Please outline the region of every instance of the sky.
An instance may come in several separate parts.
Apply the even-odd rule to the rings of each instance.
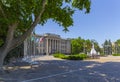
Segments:
[[[91,0],[91,10],[89,14],[84,14],[84,11],[76,11],[74,15],[73,16],[74,25],[68,28],[69,32],[65,33],[66,32],[62,31],[63,29],[64,28],[60,26],[54,22],[50,20],[43,26],[37,25],[35,30],[36,34],[52,33],[60,35],[63,38],[75,38],[80,37],[84,39],[90,39],[90,40],[94,39],[99,43],[100,47],[102,43],[103,44],[105,40],[109,40],[109,39],[113,42],[119,39],[120,39],[120,0]]]

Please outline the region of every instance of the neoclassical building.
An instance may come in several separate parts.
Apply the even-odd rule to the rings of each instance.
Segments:
[[[71,52],[71,44],[70,39],[64,39],[60,37],[60,35],[48,33],[41,35],[39,35],[33,34],[24,41],[24,55],[36,55],[34,54],[39,55],[50,55],[55,53],[58,52],[66,54],[70,54]]]

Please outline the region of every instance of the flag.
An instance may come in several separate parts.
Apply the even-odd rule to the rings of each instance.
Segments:
[[[34,41],[35,39],[36,38],[32,36],[31,39],[31,41]]]
[[[33,35],[37,34],[35,32],[35,27],[32,32]]]
[[[36,42],[39,42],[39,38],[38,39],[37,37]]]
[[[39,41],[39,42],[43,42],[44,38],[45,37],[41,37]]]

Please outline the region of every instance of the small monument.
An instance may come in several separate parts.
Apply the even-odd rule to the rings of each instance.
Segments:
[[[94,43],[92,43],[92,47],[90,53],[87,53],[87,55],[91,58],[99,58],[100,54],[99,52],[97,53],[94,47]]]
[[[90,53],[91,56],[96,55],[97,55],[97,53],[94,47],[94,43],[93,42],[92,47]]]

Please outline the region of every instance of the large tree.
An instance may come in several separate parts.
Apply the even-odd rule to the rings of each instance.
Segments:
[[[120,40],[119,38],[116,42],[115,40],[115,44],[116,45],[112,46],[114,54],[120,54]]]
[[[111,55],[112,53],[112,44],[110,40],[105,40],[105,41],[103,45],[104,52],[103,50],[104,54],[105,55]]]
[[[90,7],[91,1],[89,0],[0,0],[0,70],[2,70],[3,63],[5,56],[6,58],[7,53],[13,49],[17,46],[21,44],[31,33],[37,24],[45,25],[44,24],[48,21],[46,20],[51,19],[55,22],[64,27],[64,31],[67,31],[67,27],[73,25],[73,21],[72,16],[74,14],[75,10],[85,10],[85,13],[89,13],[90,9]]]
[[[85,40],[80,37],[77,38],[75,38],[71,40],[71,45],[72,49],[70,50],[72,50],[72,54],[78,54],[85,51],[83,51],[84,45]]]

